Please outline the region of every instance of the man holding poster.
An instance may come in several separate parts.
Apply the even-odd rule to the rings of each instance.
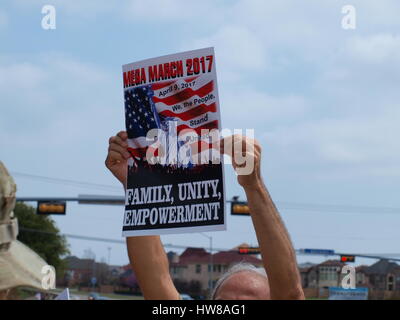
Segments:
[[[263,182],[260,169],[261,149],[257,142],[242,136],[225,137],[221,142],[220,148],[232,157],[234,170],[238,171],[239,165],[234,161],[245,152],[248,161],[254,161],[254,170],[248,175],[238,175],[238,183],[244,188],[247,198],[253,223],[260,248],[265,271],[261,272],[248,266],[236,268],[221,278],[210,298],[218,300],[269,299],[305,299],[297,266],[296,257],[289,235],[273,202]],[[168,260],[159,236],[137,236],[127,238],[127,247],[130,260],[145,299],[163,300],[168,299],[181,299],[172,281],[169,271]],[[115,136],[110,138],[108,154],[105,164],[113,174],[125,187],[127,183],[127,164],[130,157],[127,140],[128,136],[125,131],[121,131]],[[237,148],[238,144],[242,148]]]
[[[123,66],[126,130],[110,138],[106,166],[123,185],[126,192],[125,211],[123,223],[123,235],[127,237],[128,255],[145,299],[180,299],[179,295],[171,279],[167,258],[159,235],[167,233],[212,231],[225,229],[225,215],[223,165],[221,155],[225,153],[231,157],[234,168],[238,174],[238,182],[245,190],[264,265],[262,272],[249,265],[237,266],[220,279],[211,297],[213,299],[304,299],[294,250],[287,231],[271,198],[262,180],[260,170],[261,148],[255,140],[239,135],[229,136],[220,140],[220,121],[218,95],[213,48],[207,48],[138,62]]]

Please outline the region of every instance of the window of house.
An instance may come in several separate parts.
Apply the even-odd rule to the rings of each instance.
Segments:
[[[389,291],[393,291],[394,287],[394,277],[391,275],[389,275],[387,279],[387,290]]]
[[[364,276],[363,274],[357,273],[356,275],[357,283],[360,284],[364,282]]]
[[[201,266],[202,265],[198,264],[196,266],[196,273],[201,273]]]

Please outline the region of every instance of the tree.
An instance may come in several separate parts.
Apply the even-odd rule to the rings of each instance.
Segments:
[[[60,234],[60,232],[55,223],[50,216],[42,215],[37,215],[34,207],[21,203],[17,203],[14,209],[14,213],[18,220],[19,229],[18,240],[20,241],[29,247],[45,260],[48,264],[53,266],[56,270],[58,277],[62,276],[66,267],[65,263],[61,257],[69,253],[68,245],[65,237]]]

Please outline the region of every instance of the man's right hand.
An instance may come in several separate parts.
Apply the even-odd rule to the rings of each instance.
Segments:
[[[263,184],[261,176],[260,164],[261,158],[261,147],[258,141],[241,135],[233,135],[221,139],[220,144],[221,152],[230,156],[232,160],[232,164],[234,169],[238,174],[237,178],[239,183],[244,189],[263,188]],[[236,160],[245,161],[241,164],[238,164]]]
[[[130,157],[130,153],[127,150],[128,145],[127,142],[128,136],[125,131],[121,131],[115,136],[110,137],[109,142],[108,154],[105,163],[106,166],[119,181],[126,187],[127,177],[127,161]]]

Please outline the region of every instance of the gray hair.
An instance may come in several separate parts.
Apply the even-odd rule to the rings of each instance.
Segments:
[[[216,296],[218,290],[225,281],[233,275],[237,273],[246,271],[247,272],[252,272],[267,278],[267,276],[266,272],[264,268],[257,267],[249,263],[245,262],[240,262],[236,264],[235,264],[229,268],[227,272],[225,273],[220,277],[212,291],[210,296],[210,300],[215,300]]]

